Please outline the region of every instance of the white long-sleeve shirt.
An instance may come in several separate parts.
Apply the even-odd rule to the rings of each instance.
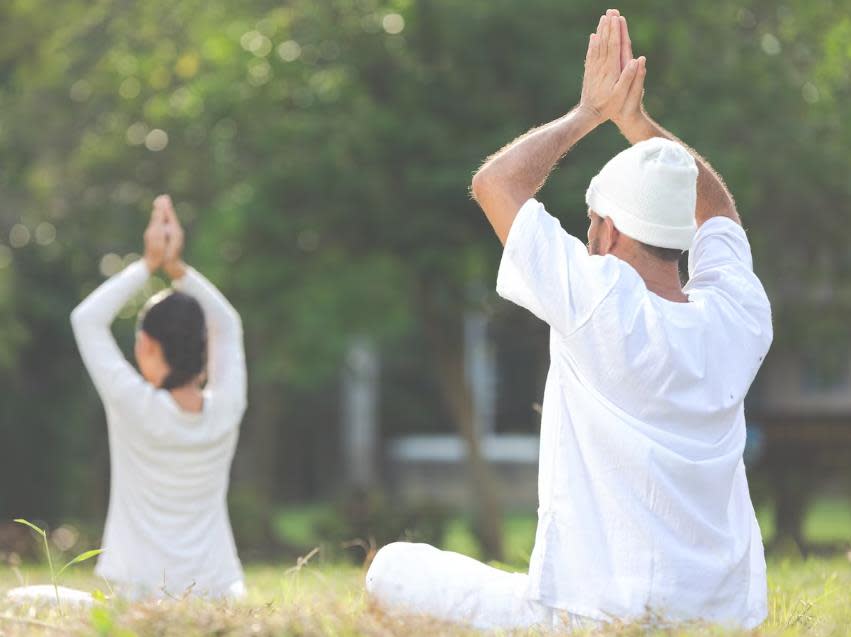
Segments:
[[[70,319],[82,358],[103,402],[107,419],[111,460],[111,481],[109,507],[100,558],[95,570],[129,596],[161,594],[163,587],[171,595],[180,595],[191,587],[193,594],[224,596],[241,585],[243,574],[234,543],[226,502],[231,464],[246,403],[246,374],[241,321],[236,311],[210,282],[191,268],[173,287],[196,298],[203,308],[208,330],[208,379],[201,413],[183,411],[168,392],[149,384],[126,359],[114,339],[110,325],[123,306],[142,289],[150,275],[144,263],[139,260],[105,282],[73,311]]]
[[[688,303],[673,303],[651,293],[632,266],[613,256],[591,256],[581,241],[568,235],[540,203],[532,199],[523,206],[512,224],[501,262],[497,286],[499,294],[531,311],[551,326],[550,347],[551,363],[544,393],[539,472],[539,525],[530,565],[529,598],[592,619],[631,619],[651,612],[673,620],[705,620],[751,628],[764,620],[767,610],[765,565],[760,532],[751,502],[742,457],[745,440],[744,398],[769,348],[773,336],[770,303],[752,268],[751,251],[743,228],[722,216],[706,221],[698,231],[689,254]]]

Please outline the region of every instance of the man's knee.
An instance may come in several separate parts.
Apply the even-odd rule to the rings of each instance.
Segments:
[[[404,595],[403,590],[412,573],[412,568],[424,551],[435,549],[427,545],[402,542],[394,542],[383,547],[376,554],[368,570],[366,577],[366,591],[378,601],[391,603],[395,602]]]

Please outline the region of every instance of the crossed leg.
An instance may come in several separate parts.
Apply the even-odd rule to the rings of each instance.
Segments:
[[[552,627],[558,624],[557,612],[539,603],[525,598],[528,575],[503,571],[486,565],[461,554],[440,550],[429,545],[398,542],[383,547],[376,555],[366,577],[366,589],[374,601],[385,610],[427,616],[444,621],[468,624],[479,629],[521,629],[535,626]]]

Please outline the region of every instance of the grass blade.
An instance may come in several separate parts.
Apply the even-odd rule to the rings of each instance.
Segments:
[[[42,537],[46,537],[46,532],[42,529],[36,525],[24,519],[14,519],[13,521],[20,524],[24,525],[30,528],[41,535]]]
[[[103,549],[93,549],[80,554],[63,566],[57,574],[57,578],[67,569],[71,566],[85,561],[97,556],[103,553]]]

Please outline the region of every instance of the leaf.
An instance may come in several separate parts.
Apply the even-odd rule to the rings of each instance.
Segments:
[[[113,634],[114,624],[112,613],[107,608],[96,606],[92,608],[90,616],[90,621],[101,635]]]
[[[58,578],[66,569],[75,564],[77,564],[90,559],[104,552],[104,549],[94,549],[82,553],[74,558],[65,565],[60,570],[57,574]]]
[[[38,533],[44,538],[46,538],[46,532],[42,529],[36,525],[24,519],[14,519],[13,521],[20,524],[27,526],[33,530]]]

